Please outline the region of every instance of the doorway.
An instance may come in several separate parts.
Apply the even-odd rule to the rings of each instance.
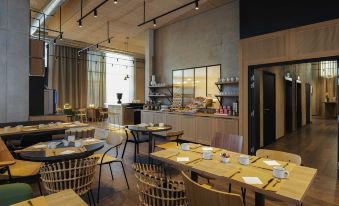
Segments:
[[[275,141],[276,133],[276,103],[275,98],[271,98],[276,96],[275,91],[276,87],[275,82],[275,74],[268,72],[263,72],[263,120],[264,118],[263,125],[263,134],[264,146],[268,145],[274,142]]]

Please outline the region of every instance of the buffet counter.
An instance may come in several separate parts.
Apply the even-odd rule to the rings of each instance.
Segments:
[[[239,135],[239,121],[237,116],[230,116],[213,114],[201,113],[175,112],[167,112],[147,110],[141,110],[141,123],[164,123],[172,126],[173,131],[183,130],[184,132],[182,139],[187,141],[194,142],[207,145],[211,144],[216,132],[228,135],[231,134]]]

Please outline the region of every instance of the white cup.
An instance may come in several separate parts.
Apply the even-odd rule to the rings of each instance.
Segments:
[[[67,147],[69,145],[69,141],[66,140],[62,140],[64,146]]]
[[[225,163],[229,163],[230,162],[230,158],[222,157],[221,156],[221,160],[220,158],[221,162]]]
[[[210,150],[203,150],[202,157],[203,155],[203,159],[207,160],[211,160],[213,157],[213,152]]]
[[[51,149],[55,149],[57,145],[55,142],[49,142],[48,144],[48,148]]]
[[[187,143],[182,143],[180,147],[181,147],[181,149],[185,151],[189,151],[190,149],[190,145]]]
[[[280,166],[274,166],[273,169],[273,176],[277,178],[284,179],[288,177],[289,176],[289,172],[284,168]]]
[[[239,163],[243,165],[249,165],[250,161],[249,160],[249,156],[247,155],[240,155],[239,158]]]
[[[78,140],[74,142],[75,147],[81,147],[82,144],[80,140]]]
[[[159,127],[164,127],[166,125],[163,123],[159,123]]]
[[[75,136],[73,135],[71,135],[67,137],[67,140],[70,141],[75,141]]]

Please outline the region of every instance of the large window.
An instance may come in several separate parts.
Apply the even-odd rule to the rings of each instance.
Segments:
[[[134,98],[134,58],[131,56],[115,53],[106,53],[107,58],[106,59],[106,100],[108,105],[117,104],[118,99],[116,93],[122,93],[122,103],[127,103],[131,102]]]

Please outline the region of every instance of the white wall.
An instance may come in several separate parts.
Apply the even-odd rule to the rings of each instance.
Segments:
[[[29,0],[0,0],[0,122],[4,122],[23,121],[28,120],[29,108]]]

